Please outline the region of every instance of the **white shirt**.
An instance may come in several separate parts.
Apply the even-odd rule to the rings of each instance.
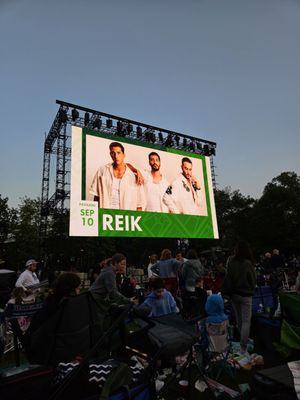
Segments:
[[[112,188],[110,204],[111,204],[110,208],[115,209],[120,209],[120,185],[121,179],[120,179],[113,177]]]
[[[136,210],[140,208],[144,209],[144,191],[142,185],[137,185],[135,175],[127,166],[125,172],[121,179],[119,179],[119,200],[120,204],[119,209],[130,210]],[[113,180],[113,167],[111,163],[99,168],[94,177],[89,193],[95,196],[99,197],[99,208],[110,208],[111,203]]]
[[[146,204],[145,211],[156,212],[168,212],[168,209],[162,200],[165,192],[168,188],[169,184],[165,178],[161,176],[161,180],[157,183],[154,183],[152,174],[148,171],[145,171],[145,183],[144,183],[146,198]]]
[[[31,270],[26,269],[23,273],[21,273],[15,285],[17,287],[23,287],[24,289],[29,286],[39,283],[39,280],[35,272],[29,271]]]

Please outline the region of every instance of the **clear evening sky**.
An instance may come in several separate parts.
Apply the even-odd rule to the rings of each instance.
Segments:
[[[300,172],[300,109],[300,0],[64,0],[0,0],[0,111],[1,115],[0,194],[8,196],[10,205],[17,206],[20,197],[27,196],[34,198],[41,195],[43,148],[45,133],[49,130],[58,108],[54,101],[58,99],[217,142],[217,154],[214,160],[219,188],[229,186],[245,195],[260,197],[264,186],[274,177],[285,171]]]

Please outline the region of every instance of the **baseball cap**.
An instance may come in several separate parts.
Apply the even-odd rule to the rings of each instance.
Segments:
[[[31,259],[27,261],[25,265],[27,267],[28,267],[33,264],[38,264],[38,263],[35,259]]]

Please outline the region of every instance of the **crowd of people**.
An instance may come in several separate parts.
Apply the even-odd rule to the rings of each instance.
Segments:
[[[271,285],[275,297],[280,287],[292,289],[300,292],[300,256],[294,257],[287,262],[276,249],[255,260],[249,245],[245,242],[239,242],[236,246],[232,255],[221,257],[213,263],[209,262],[207,258],[199,257],[195,249],[190,249],[184,254],[180,250],[173,256],[170,249],[163,249],[159,258],[156,254],[150,254],[148,265],[145,266],[145,273],[148,278],[142,284],[126,274],[127,260],[125,255],[118,253],[100,262],[97,270],[90,271],[91,285],[89,291],[109,302],[121,304],[145,305],[149,310],[149,316],[155,317],[173,313],[180,313],[184,319],[206,318],[213,308],[207,305],[217,296],[218,310],[220,300],[227,310],[227,316],[236,326],[239,335],[241,352],[247,354],[247,345],[250,332],[252,312],[252,299],[254,290],[257,285]],[[64,298],[78,295],[82,289],[81,281],[77,274],[73,272],[61,273],[54,282],[51,289],[42,297],[38,275],[38,261],[31,259],[26,262],[24,271],[17,277],[14,271],[4,268],[0,268],[0,285],[6,285],[10,292],[6,291],[5,304],[24,304],[33,302],[37,299],[44,301],[44,306],[37,314],[28,330],[32,331],[41,324],[59,308],[61,302]],[[28,320],[22,324],[28,329]]]

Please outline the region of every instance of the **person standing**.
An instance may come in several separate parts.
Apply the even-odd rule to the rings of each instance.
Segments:
[[[15,284],[16,287],[21,287],[25,290],[31,286],[35,285],[39,283],[39,278],[38,278],[36,273],[38,261],[31,259],[27,261],[25,265],[26,267],[25,271],[21,273]]]
[[[177,295],[178,287],[178,271],[180,264],[176,259],[172,258],[172,252],[168,249],[163,249],[161,253],[160,259],[153,268],[155,273],[157,272],[158,276],[164,280],[165,284],[165,288],[171,292],[174,297],[178,296]]]
[[[190,249],[187,253],[187,260],[183,264],[182,274],[186,291],[189,292],[195,292],[195,282],[196,278],[201,277],[203,277],[204,273],[204,269],[198,257],[197,253],[194,249]]]
[[[241,353],[247,353],[247,345],[250,331],[252,311],[252,301],[254,289],[256,286],[256,275],[253,255],[248,243],[244,241],[237,242],[234,252],[234,255],[229,257],[227,263],[227,275],[225,276],[225,280],[230,281],[231,291],[231,300],[233,309],[236,319],[238,329],[240,333],[240,339]]]
[[[154,276],[156,276],[156,274],[152,271],[152,267],[157,263],[157,254],[153,254],[149,256],[149,262],[147,267],[147,271],[148,279],[149,279]]]

